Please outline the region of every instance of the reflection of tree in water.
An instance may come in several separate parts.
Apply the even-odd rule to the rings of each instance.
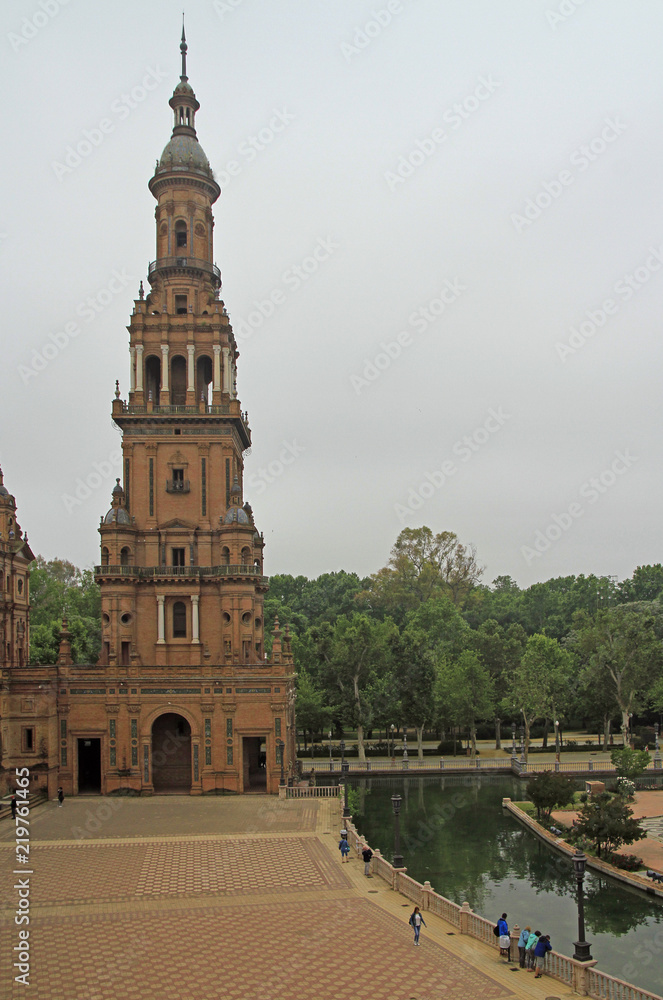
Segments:
[[[663,910],[659,904],[653,902],[634,890],[623,888],[616,892],[614,883],[607,879],[594,876],[585,879],[585,921],[587,929],[595,934],[602,933],[621,936],[651,920],[660,924],[663,920]],[[625,905],[624,893],[628,894],[628,906]]]

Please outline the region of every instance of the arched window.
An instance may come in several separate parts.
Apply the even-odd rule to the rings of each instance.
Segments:
[[[184,357],[177,355],[172,358],[171,369],[171,403],[174,405],[184,405],[186,401],[187,378],[186,361]]]
[[[159,404],[159,400],[161,383],[161,360],[158,356],[150,355],[145,359],[145,391],[147,399],[151,399],[155,405]]]
[[[103,547],[101,554],[101,566],[109,566],[109,551],[107,547]]]
[[[213,373],[213,368],[211,358],[205,355],[201,355],[197,360],[196,367],[196,402],[199,402],[202,398],[207,404],[212,402],[211,396]]]
[[[221,553],[221,565],[230,565],[230,552],[228,546],[223,546]]]
[[[20,577],[17,584],[18,590],[18,594],[20,597],[23,593],[23,581]]]
[[[187,623],[186,606],[184,602],[178,601],[173,604],[172,618],[173,622],[173,638],[186,638],[187,634]]]
[[[187,248],[187,224],[182,220],[180,220],[175,223],[175,242],[176,248]]]
[[[130,551],[128,547],[122,547],[120,554],[120,565],[125,566],[130,566]]]
[[[248,547],[244,547],[241,552],[241,562],[242,566],[247,566],[251,564],[251,552]]]

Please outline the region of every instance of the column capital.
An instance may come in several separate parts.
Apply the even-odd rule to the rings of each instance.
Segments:
[[[195,351],[195,345],[191,344],[187,344],[187,351],[190,355],[194,355]]]
[[[136,344],[135,347],[136,352],[140,354],[142,354],[144,349],[144,345],[142,344]]]
[[[221,345],[217,344],[213,344],[213,351],[215,355],[219,355],[221,353],[222,349]],[[228,348],[223,348],[224,352],[228,350]]]
[[[167,344],[161,344],[161,350],[162,354],[167,355],[169,352],[169,345]]]

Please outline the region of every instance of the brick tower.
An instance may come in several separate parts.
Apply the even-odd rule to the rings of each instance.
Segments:
[[[119,479],[112,493],[112,506],[101,522],[101,564],[96,569],[102,604],[102,652],[98,667],[105,676],[104,739],[78,767],[96,772],[99,754],[102,792],[129,785],[137,790],[245,791],[252,787],[275,791],[283,762],[294,759],[294,677],[287,630],[282,642],[277,622],[271,657],[265,658],[263,536],[256,529],[250,505],[243,500],[243,454],[252,441],[246,413],[242,413],[236,385],[238,347],[220,294],[221,276],[213,257],[213,206],[221,192],[196,135],[195,116],[200,106],[186,74],[187,44],[182,31],[182,74],[169,103],[174,112],[174,128],[148,186],[156,201],[156,258],[149,266],[147,296],[142,285],[129,323],[130,385],[126,402],[117,387],[111,415],[123,434],[123,485]],[[89,719],[99,700],[88,698]],[[97,686],[87,689],[90,696],[103,690]]]

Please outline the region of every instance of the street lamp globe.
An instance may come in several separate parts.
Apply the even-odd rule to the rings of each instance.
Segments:
[[[580,879],[584,878],[586,867],[586,857],[581,850],[577,850],[573,857],[573,863],[576,877]]]

